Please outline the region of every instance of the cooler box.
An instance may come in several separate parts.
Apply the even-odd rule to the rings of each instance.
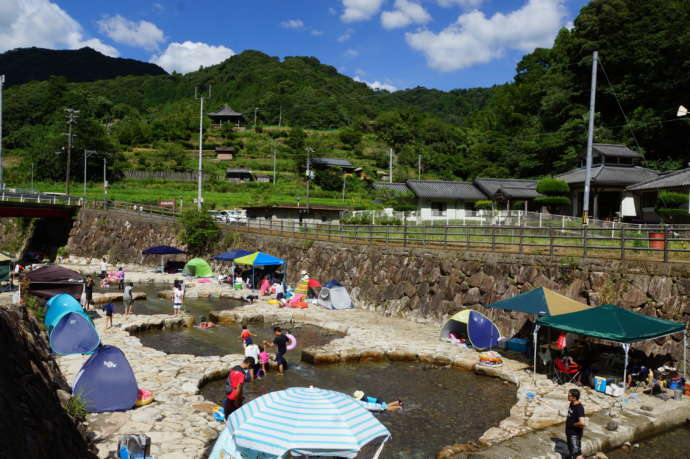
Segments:
[[[595,376],[594,379],[594,389],[599,392],[606,393],[607,383],[607,382],[606,378]]]
[[[519,338],[512,338],[507,341],[507,349],[523,353],[528,353],[528,340]]]
[[[609,395],[617,397],[623,395],[625,391],[624,392],[624,388],[614,384],[610,384],[612,385],[607,385],[606,391],[605,393]]]

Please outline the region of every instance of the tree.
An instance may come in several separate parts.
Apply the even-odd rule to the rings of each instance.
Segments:
[[[550,212],[554,212],[559,208],[570,205],[570,198],[567,196],[570,191],[569,186],[565,181],[549,177],[545,177],[537,183],[537,191],[543,195],[545,195],[535,198],[534,202],[539,205],[546,206]]]
[[[341,169],[334,167],[326,167],[313,171],[315,172],[314,183],[316,184],[324,190],[333,191],[341,190],[344,178]]]
[[[659,191],[655,208],[657,214],[661,216],[667,221],[672,222],[675,217],[681,217],[690,215],[687,209],[688,203],[688,194],[661,190],[663,191]]]
[[[299,126],[295,126],[290,129],[288,136],[285,143],[289,146],[296,151],[300,151],[304,148],[307,137],[307,135],[303,129]]]
[[[339,134],[339,140],[347,149],[352,150],[356,149],[358,147],[362,140],[363,135],[362,132],[348,127],[341,130]]]
[[[214,218],[208,213],[207,209],[197,210],[195,209],[184,212],[180,219],[182,227],[179,235],[181,242],[187,245],[188,252],[193,255],[201,255],[209,251],[220,240],[221,232]]]

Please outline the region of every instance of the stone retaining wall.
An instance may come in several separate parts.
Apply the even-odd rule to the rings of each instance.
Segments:
[[[596,259],[584,261],[568,258],[500,253],[393,248],[285,238],[238,232],[231,239],[238,241],[231,247],[219,247],[217,252],[239,247],[267,252],[287,260],[289,264],[289,280],[294,282],[300,270],[305,269],[321,281],[338,280],[348,287],[358,307],[377,311],[384,315],[407,317],[417,321],[441,322],[454,313],[467,307],[479,309],[494,320],[505,335],[514,335],[526,325],[528,317],[524,314],[484,309],[485,305],[543,286],[592,305],[612,303],[655,317],[683,321],[690,319],[690,265],[678,263],[658,263]],[[108,256],[112,262],[157,264],[159,258],[144,259],[140,251],[156,244],[179,245],[173,221],[167,218],[150,217],[130,212],[82,210],[72,230],[68,246],[71,256],[92,257]],[[682,354],[681,335],[670,337],[633,346],[654,354],[670,354],[679,359]],[[221,272],[228,269],[227,263],[213,263],[215,269]]]

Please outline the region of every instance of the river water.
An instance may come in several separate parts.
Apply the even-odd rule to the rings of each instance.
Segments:
[[[486,430],[508,416],[516,396],[515,386],[496,379],[452,368],[442,368],[416,362],[379,362],[320,365],[316,366],[300,361],[300,348],[323,345],[344,335],[314,326],[293,324],[289,331],[297,338],[298,348],[286,355],[290,368],[283,377],[272,371],[264,379],[247,384],[245,396],[247,401],[269,392],[297,386],[313,386],[352,394],[356,389],[388,401],[399,399],[404,401],[403,412],[383,412],[375,415],[391,431],[392,437],[384,450],[383,457],[402,459],[424,459],[432,457],[444,446],[478,439]],[[234,325],[202,329],[194,327],[171,331],[165,330],[144,332],[138,335],[144,345],[169,353],[181,353],[205,356],[243,353],[240,337],[241,326]],[[207,316],[210,311],[235,307],[238,302],[210,299],[186,300],[185,307],[196,316]],[[152,287],[148,299],[135,302],[135,313],[165,313],[170,311],[170,301],[158,298]],[[206,399],[221,404],[224,397],[224,380],[207,383],[200,391]],[[259,343],[264,339],[272,341],[272,326],[281,324],[249,324],[248,329],[256,335],[255,340]]]
[[[620,448],[607,454],[610,459],[678,459],[690,457],[690,423],[685,423],[684,425],[639,443],[639,448]]]

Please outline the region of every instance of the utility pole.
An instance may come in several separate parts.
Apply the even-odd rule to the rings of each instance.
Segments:
[[[3,87],[5,80],[5,75],[0,75],[0,190],[4,190],[5,186],[4,182],[3,169],[2,146],[2,99]]]
[[[342,201],[345,201],[345,197],[346,181],[346,175],[343,169],[342,182],[343,180],[342,186]]]
[[[79,111],[74,109],[65,108],[66,117],[69,128],[67,133],[68,139],[67,157],[66,166],[66,175],[65,192],[67,196],[69,196],[70,190],[70,171],[71,163],[72,133],[72,126],[76,121],[78,117]]]
[[[307,170],[306,169],[307,185],[306,204],[307,214],[309,211],[310,183],[312,176],[312,172],[310,168],[310,154],[314,151],[312,147],[306,147],[305,149],[307,153],[307,160],[306,164]]]
[[[276,172],[277,174],[276,167],[276,149],[275,142],[272,142],[273,158],[273,185],[277,184],[276,183]]]
[[[255,107],[254,112],[254,129],[256,129],[257,123],[257,113],[259,110],[259,108],[257,107]]]
[[[279,114],[279,120],[278,127],[281,127],[282,125],[282,104],[280,105]]]
[[[393,181],[393,150],[391,147],[389,150],[389,183],[392,183]]]
[[[106,176],[107,164],[107,159],[104,155],[103,160],[103,183],[104,197],[104,201],[106,200],[107,196],[107,180]]]
[[[589,212],[590,184],[591,180],[592,152],[592,148],[594,132],[595,107],[596,89],[597,73],[598,51],[594,51],[593,56],[591,80],[590,103],[586,157],[586,170],[584,190],[582,222],[584,225],[588,224]]]
[[[92,150],[86,150],[85,148],[84,153],[84,163],[83,184],[83,196],[85,200],[86,198],[86,192],[87,172],[87,159],[92,155],[97,153],[96,151]]]
[[[32,162],[31,165],[31,190],[33,193],[34,189],[34,162]]]
[[[197,183],[198,187],[197,192],[197,208],[200,212],[203,202],[202,193],[203,171],[202,165],[203,157],[203,115],[204,95],[198,96],[198,86],[195,89],[195,99],[200,99],[200,113],[199,136],[198,168],[198,172]],[[209,86],[208,94],[208,98],[211,99],[211,86]]]
[[[421,180],[421,154],[418,154],[418,180]]]

